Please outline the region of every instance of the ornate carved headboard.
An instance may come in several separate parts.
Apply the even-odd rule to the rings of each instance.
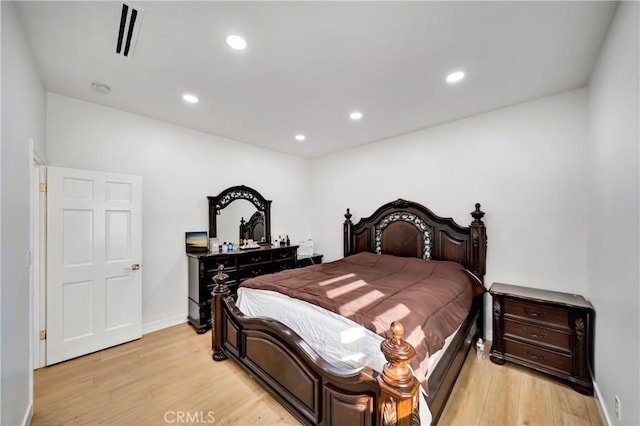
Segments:
[[[444,218],[436,215],[427,208],[415,202],[399,199],[379,207],[370,217],[363,218],[355,225],[350,220],[352,216],[348,208],[345,215],[344,230],[344,257],[363,251],[409,257],[420,257],[426,259],[454,261],[460,263],[475,275],[482,281],[486,271],[486,248],[487,242],[486,229],[482,219],[485,213],[480,210],[480,203],[475,203],[475,209],[471,214],[474,219],[468,228],[455,223],[452,218]]]

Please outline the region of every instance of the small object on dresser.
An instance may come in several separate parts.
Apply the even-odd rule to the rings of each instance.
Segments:
[[[218,238],[212,237],[213,238],[209,238],[209,251],[214,253],[219,251],[219,242]]]
[[[222,247],[222,252],[227,252],[228,250],[228,246],[226,242],[223,242]]]
[[[198,231],[196,232],[185,232],[185,238],[186,252],[189,253],[208,252],[208,233],[205,231]]]
[[[288,234],[286,237],[286,246],[290,246],[290,240]]]
[[[228,253],[232,253],[234,249],[233,243],[231,242],[229,242],[227,246],[227,251]]]
[[[477,357],[479,359],[484,359],[485,357],[485,345],[482,339],[483,338],[479,338],[476,343]]]
[[[312,256],[314,252],[314,247],[313,240],[311,239],[307,239],[309,240],[300,241],[298,251],[298,256]]]

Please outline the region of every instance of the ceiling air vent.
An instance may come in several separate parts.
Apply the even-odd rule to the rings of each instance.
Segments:
[[[117,43],[116,48],[116,53],[125,57],[130,57],[133,52],[135,44],[137,40],[140,26],[142,19],[143,11],[129,4],[123,3],[118,31]]]

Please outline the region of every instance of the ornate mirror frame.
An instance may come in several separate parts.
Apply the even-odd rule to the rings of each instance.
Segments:
[[[242,199],[247,200],[253,204],[258,210],[264,212],[265,242],[270,243],[271,239],[270,220],[270,209],[272,201],[264,198],[259,192],[252,188],[242,185],[229,187],[216,196],[208,196],[209,208],[209,237],[217,237],[217,216],[218,212],[226,207],[235,200]]]

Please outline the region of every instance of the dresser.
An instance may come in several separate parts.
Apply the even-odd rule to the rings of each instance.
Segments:
[[[561,379],[572,385],[576,391],[589,395],[593,394],[593,386],[589,366],[593,365],[592,358],[594,314],[593,309],[583,296],[498,283],[494,283],[490,290],[493,300],[493,340],[490,358],[494,363],[503,364],[506,360]]]
[[[244,280],[265,274],[277,272],[287,269],[295,268],[297,264],[297,245],[276,247],[264,246],[257,249],[245,250],[238,250],[228,253],[188,253],[189,309],[188,322],[195,328],[198,333],[203,333],[211,328],[211,294],[214,284],[213,279],[219,265],[224,265],[225,273],[229,276],[227,283],[232,296],[236,296],[238,285]]]

